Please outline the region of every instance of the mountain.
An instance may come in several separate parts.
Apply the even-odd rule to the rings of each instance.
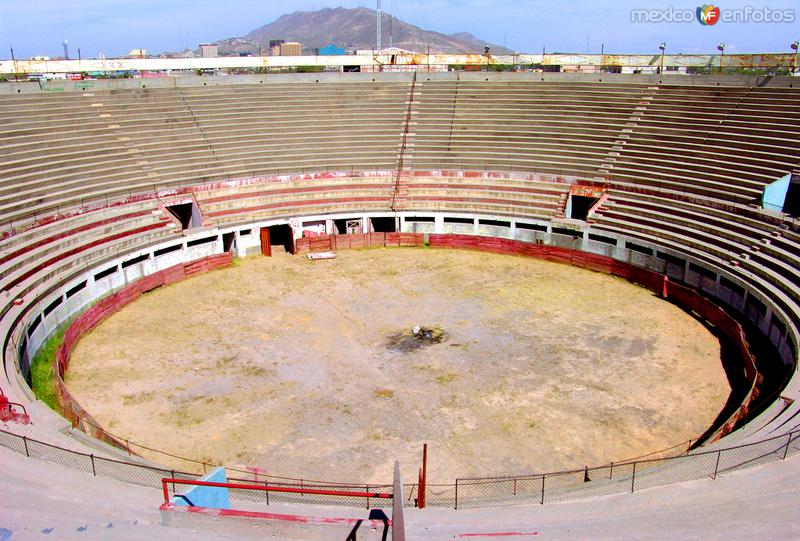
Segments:
[[[306,12],[299,11],[281,16],[276,20],[253,31],[242,37],[217,41],[221,54],[232,54],[257,53],[268,48],[270,40],[280,39],[300,42],[309,54],[316,48],[321,48],[331,43],[349,50],[361,49],[366,50],[374,48],[376,40],[376,11],[362,7],[350,9],[338,7]],[[393,35],[393,46],[416,52],[426,52],[429,45],[431,53],[483,53],[485,45],[491,47],[491,52],[496,54],[511,53],[509,49],[483,41],[466,32],[448,35],[437,32],[424,30],[383,13],[382,18],[383,47],[388,46],[390,27]]]

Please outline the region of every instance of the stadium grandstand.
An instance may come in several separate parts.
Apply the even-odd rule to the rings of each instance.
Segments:
[[[799,535],[796,516],[800,422],[800,385],[796,372],[800,333],[800,89],[793,77],[456,72],[329,73],[0,84],[0,321],[4,374],[0,380],[2,491],[7,496],[0,537],[27,529],[28,538],[61,532],[61,538],[131,537],[343,539],[428,539],[524,537],[721,537],[721,532],[789,538]],[[694,444],[668,455],[553,472],[448,480],[390,478],[379,487],[264,478],[229,469],[223,479],[210,477],[202,460],[177,471],[143,455],[80,406],[63,383],[72,346],[103,319],[149,290],[228,264],[233,258],[269,254],[279,245],[297,255],[373,245],[451,247],[537,257],[623,277],[681,305],[721,333],[735,346],[740,381],[727,414]],[[64,333],[51,366],[61,417],[31,392],[31,360],[60,332]],[[234,511],[177,502],[191,498],[225,489]],[[322,228],[303,235],[312,222]]]

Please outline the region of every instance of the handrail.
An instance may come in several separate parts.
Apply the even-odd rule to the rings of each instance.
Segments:
[[[271,485],[254,485],[179,479],[171,478],[162,478],[161,480],[165,504],[169,503],[169,495],[168,484],[173,484],[212,487],[258,491],[303,494],[367,498],[393,499],[394,495],[390,493],[359,491],[353,491],[331,490],[324,489],[283,487]]]

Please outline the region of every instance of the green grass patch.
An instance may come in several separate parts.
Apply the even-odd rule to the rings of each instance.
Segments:
[[[58,349],[62,342],[66,326],[63,326],[57,330],[55,334],[49,338],[34,357],[31,363],[31,387],[37,399],[41,400],[52,409],[60,414],[61,410],[58,401],[53,382],[53,363]]]

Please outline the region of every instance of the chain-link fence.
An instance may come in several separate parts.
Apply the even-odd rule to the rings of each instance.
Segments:
[[[107,477],[131,484],[154,488],[162,488],[162,479],[167,478],[193,481],[201,479],[201,474],[169,469],[132,462],[103,457],[71,450],[27,437],[0,430],[0,445],[24,456],[57,464],[96,476]],[[248,478],[230,477],[229,482],[250,485],[258,484],[276,488],[299,489],[299,492],[259,491],[230,488],[230,497],[233,501],[260,503],[289,503],[331,505],[371,508],[392,506],[391,499],[373,497],[321,494],[316,491],[326,491],[392,494],[393,486],[389,484],[370,484],[336,483],[309,480],[280,478],[242,470],[228,469],[229,474],[249,474]],[[416,490],[416,484],[410,484],[403,487],[403,493],[412,496]],[[167,484],[172,494],[183,492],[181,486]],[[311,492],[302,492],[306,488]]]
[[[677,456],[639,460],[569,471],[504,477],[460,478],[453,484],[431,484],[427,486],[426,501],[428,506],[462,509],[512,505],[553,503],[623,493],[694,480],[713,479],[749,468],[785,459],[800,453],[800,430],[757,442],[725,449],[696,452]],[[229,469],[229,473],[247,473],[247,477],[229,477],[229,483],[265,485],[265,491],[230,489],[231,500],[258,503],[297,503],[371,508],[391,506],[391,500],[370,497],[321,494],[313,491],[392,493],[392,485],[336,483],[282,478]],[[162,478],[198,480],[202,475],[82,453],[0,430],[0,445],[22,455],[58,464],[91,474],[145,487],[160,488]],[[403,486],[403,497],[407,505],[415,505],[419,488],[415,482]],[[301,490],[286,492],[267,490],[266,486]],[[173,494],[180,491],[180,487],[170,487]]]
[[[578,470],[522,476],[482,478],[460,478],[456,480],[451,502],[447,502],[445,498],[428,497],[429,505],[452,505],[454,509],[527,504],[542,504],[630,492],[665,485],[703,479],[713,479],[745,469],[785,459],[800,452],[800,432],[791,432],[758,442],[725,449],[696,452],[678,456],[640,460]]]

